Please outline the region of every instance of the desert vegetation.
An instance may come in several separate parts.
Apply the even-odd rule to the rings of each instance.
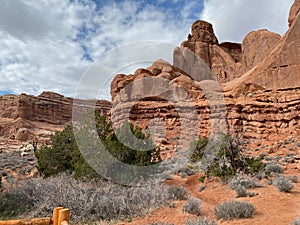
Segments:
[[[215,207],[214,211],[215,215],[219,218],[226,219],[243,218],[247,218],[252,217],[255,211],[255,207],[252,204],[245,201],[242,201],[230,200],[226,202],[225,202],[222,204],[216,207]]]
[[[283,176],[277,176],[272,182],[273,185],[277,187],[279,191],[284,192],[290,192],[294,187],[289,179]]]
[[[168,193],[168,195],[169,199],[174,200],[186,200],[188,196],[188,192],[186,188],[178,186],[170,186],[167,191]]]
[[[182,205],[182,210],[183,212],[197,215],[200,215],[201,211],[200,206],[201,208],[201,201],[198,199],[193,197],[189,199],[184,203],[183,207]]]
[[[67,175],[60,175],[58,176],[45,179],[39,178],[31,179],[25,182],[21,187],[17,187],[7,190],[0,194],[0,205],[1,219],[6,219],[18,217],[46,217],[51,215],[53,208],[57,206],[63,206],[71,209],[73,222],[88,222],[104,220],[118,220],[145,215],[152,209],[164,205],[168,199],[167,189],[161,184],[149,184],[138,187],[125,187],[106,181],[101,180],[86,182],[77,181]]]
[[[152,139],[147,139],[148,137],[140,128],[130,123],[124,123],[122,127],[117,130],[119,136],[113,131],[112,124],[107,121],[105,117],[96,114],[96,123],[98,135],[108,152],[114,157],[120,161],[127,164],[139,166],[147,166],[161,161],[159,147],[155,147],[151,140]],[[99,177],[99,176],[94,170],[86,161],[82,155],[77,145],[72,126],[68,124],[63,131],[51,136],[52,147],[44,146],[36,153],[38,160],[38,168],[43,177],[46,178],[64,172],[68,172],[72,174],[75,179],[91,179]],[[153,148],[148,151],[138,151],[136,148],[132,149],[125,143],[121,142],[117,137],[125,137],[131,135],[130,131],[140,140],[145,140],[147,146],[151,146]],[[88,131],[86,126],[81,126],[80,131],[83,137]],[[138,146],[134,143],[130,143],[130,146]],[[86,146],[89,146],[90,143],[86,140]],[[104,160],[99,158],[99,161]]]
[[[203,166],[205,173],[205,177],[215,176],[220,177],[223,181],[227,181],[231,178],[238,174],[249,174],[254,175],[265,169],[265,165],[262,161],[264,157],[248,157],[244,155],[239,145],[239,140],[232,138],[227,134],[222,133],[215,138],[209,141],[207,138],[202,138],[192,144],[191,147],[193,153],[191,157],[191,161],[194,162],[200,161]]]

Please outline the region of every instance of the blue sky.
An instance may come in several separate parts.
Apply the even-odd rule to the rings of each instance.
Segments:
[[[69,96],[73,96],[79,81],[86,70],[93,62],[100,60],[107,52],[124,45],[136,42],[149,41],[159,41],[178,45],[185,39],[190,31],[191,24],[198,19],[204,19],[214,24],[215,32],[220,41],[231,41],[240,42],[247,33],[253,30],[264,28],[283,34],[287,29],[287,20],[288,12],[293,0],[203,0],[136,0],[35,0],[2,0],[0,10],[0,95],[8,93],[18,94],[23,92],[36,95],[45,90],[57,92]],[[109,99],[109,85],[107,84],[107,92],[103,97]],[[103,77],[104,84],[108,77]],[[89,97],[88,93],[81,97]],[[136,54],[134,51],[127,54]]]

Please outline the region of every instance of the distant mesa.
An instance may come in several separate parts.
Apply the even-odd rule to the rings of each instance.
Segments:
[[[30,140],[35,137],[39,137],[42,139],[48,139],[51,133],[54,131],[62,130],[65,124],[72,122],[72,115],[73,99],[53,92],[44,92],[37,96],[24,94],[16,95],[8,95],[0,96],[0,135],[2,136],[15,138],[21,140]],[[104,100],[97,100],[96,109],[100,114],[105,115],[108,113],[111,107],[111,103]],[[83,105],[88,105],[88,100],[80,100]]]

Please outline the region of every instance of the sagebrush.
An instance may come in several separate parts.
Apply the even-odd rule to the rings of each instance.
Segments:
[[[200,206],[201,208],[201,201],[199,199],[195,198],[191,198],[187,200],[182,207],[182,211],[188,213],[198,215],[200,215],[201,211]]]
[[[186,200],[188,196],[188,192],[186,188],[178,186],[170,186],[167,191],[169,199],[176,200]]]
[[[26,216],[31,217],[47,217],[52,214],[53,207],[61,206],[66,207],[71,209],[72,222],[81,221],[96,221],[103,220],[122,219],[130,217],[142,216],[151,210],[165,204],[168,200],[167,189],[161,184],[151,184],[138,187],[125,187],[106,181],[87,182],[83,183],[64,175],[57,177],[45,179],[38,178],[29,180],[21,187],[4,192],[0,194],[0,217],[12,218]],[[13,214],[9,212],[17,212]]]
[[[190,220],[186,221],[186,225],[216,225],[218,224],[214,221],[210,221],[204,218],[199,218],[201,219],[194,220]]]
[[[243,218],[247,218],[252,217],[255,211],[255,207],[252,204],[245,201],[242,201],[230,200],[214,208],[214,212],[217,217],[219,218],[226,219]]]
[[[272,184],[277,187],[280,192],[290,192],[294,187],[291,183],[291,181],[287,178],[283,176],[279,176],[273,180]]]

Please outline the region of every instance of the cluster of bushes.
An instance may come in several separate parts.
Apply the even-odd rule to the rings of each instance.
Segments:
[[[246,157],[242,152],[238,145],[238,141],[234,139],[225,134],[221,134],[214,140],[208,140],[207,138],[203,138],[193,143],[191,146],[193,153],[191,157],[191,161],[194,162],[201,161],[201,163],[204,167],[206,177],[215,176],[219,177],[223,180],[227,180],[234,176],[238,173],[249,174],[255,174],[264,169],[266,165],[262,162],[263,158],[261,157],[256,158],[252,157]]]
[[[131,123],[124,123],[122,127],[115,132],[114,131],[111,123],[107,121],[105,117],[97,115],[96,118],[96,123],[98,135],[108,152],[115,158],[124,163],[139,166],[147,166],[161,161],[159,148],[155,146],[145,133],[138,127],[133,126]],[[74,134],[73,127],[68,124],[63,131],[51,136],[52,145],[51,147],[43,146],[36,153],[38,161],[38,169],[44,178],[56,175],[62,172],[68,172],[73,174],[74,178],[79,179],[92,179],[98,177],[98,175],[90,165],[88,164],[78,148]],[[139,147],[134,143],[126,143],[126,137],[131,135],[134,134],[137,139],[144,140],[150,150],[146,151],[135,150]],[[87,127],[83,126],[79,128],[79,134],[86,135]],[[86,140],[86,146],[88,147],[90,143]],[[99,158],[99,162],[107,160]],[[122,142],[120,141],[118,137],[123,137]],[[134,146],[133,149],[127,146]]]
[[[107,181],[99,180],[91,182],[85,182],[77,181],[66,175],[61,175],[46,179],[38,178],[27,180],[23,186],[0,193],[0,219],[7,219],[25,217],[32,218],[47,217],[52,214],[53,208],[59,206],[70,208],[72,213],[71,218],[74,223],[87,221],[89,224],[94,221],[107,220],[120,220],[144,215],[154,208],[157,208],[165,204],[168,200],[168,194],[166,188],[161,184],[149,184],[139,187],[126,187]]]
[[[255,211],[255,207],[250,203],[243,201],[230,200],[214,208],[214,213],[216,217],[224,219],[243,218],[247,218],[252,217]],[[182,212],[200,216],[201,214],[201,201],[200,199],[188,196],[188,192],[185,188],[177,186],[172,186],[168,188],[167,193],[168,199],[175,200],[187,200],[182,207]],[[187,221],[186,224],[189,225],[213,225],[217,224],[213,221],[209,221],[204,218],[197,220]],[[245,187],[255,187],[260,185],[254,181],[245,179]],[[232,182],[231,185],[236,186],[236,182]]]
[[[247,197],[247,196],[251,197],[257,194],[255,193],[246,191],[248,190],[246,189],[253,188],[258,188],[262,187],[262,184],[257,180],[251,176],[247,175],[237,175],[235,176],[229,180],[228,184],[231,189],[236,191],[237,195],[236,197]]]

